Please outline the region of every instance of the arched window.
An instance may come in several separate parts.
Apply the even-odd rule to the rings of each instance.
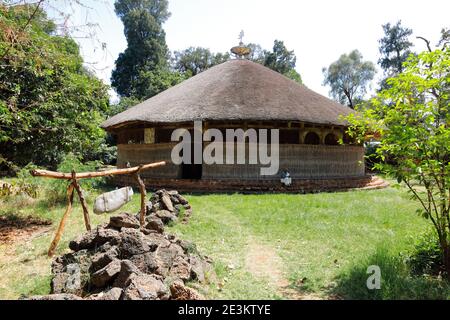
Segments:
[[[352,144],[353,142],[351,137],[346,133],[345,133],[343,137],[343,143],[346,144]]]
[[[319,145],[320,143],[320,138],[318,134],[314,132],[309,132],[305,137],[304,143],[310,145]]]
[[[325,144],[328,145],[338,145],[339,143],[338,144],[338,139],[335,134],[331,133],[329,133],[325,138]]]

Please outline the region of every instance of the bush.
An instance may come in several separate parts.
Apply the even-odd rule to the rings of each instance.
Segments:
[[[443,255],[439,245],[439,241],[436,232],[430,231],[421,236],[417,241],[413,249],[409,253],[408,251],[405,260],[410,268],[412,273],[416,275],[437,275],[444,270],[443,261]]]
[[[366,167],[373,172],[375,164],[379,163],[381,161],[380,160],[377,154],[377,149],[379,148],[379,144],[373,143],[367,143],[366,146],[365,150]]]

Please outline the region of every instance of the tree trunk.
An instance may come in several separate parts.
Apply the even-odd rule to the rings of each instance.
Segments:
[[[443,247],[443,256],[444,268],[446,273],[447,279],[449,279],[450,281],[450,246],[446,243]]]

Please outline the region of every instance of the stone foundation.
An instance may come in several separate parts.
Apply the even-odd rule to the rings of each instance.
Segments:
[[[353,178],[315,179],[293,179],[291,186],[287,187],[281,184],[279,180],[272,181],[262,180],[202,180],[158,179],[143,179],[148,189],[153,190],[164,188],[167,189],[175,189],[185,193],[228,193],[232,192],[253,193],[263,192],[284,193],[309,193],[328,192],[343,191],[353,189],[380,189],[388,186],[388,184],[380,178],[368,175],[363,177]],[[111,182],[119,186],[137,186],[133,178],[125,176],[116,176]]]

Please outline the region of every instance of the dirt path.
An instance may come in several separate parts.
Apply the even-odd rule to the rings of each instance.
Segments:
[[[44,220],[36,218],[30,216],[26,217],[14,216],[0,216],[0,244],[9,244],[16,243],[23,240],[34,237],[34,235],[49,231],[51,228],[51,221]]]
[[[276,287],[278,292],[287,299],[292,300],[318,300],[322,299],[318,295],[302,293],[290,287],[290,283],[285,277],[283,273],[283,261],[272,247],[270,246],[259,243],[253,239],[248,246],[245,262],[247,270],[257,278],[267,281],[269,285]]]

